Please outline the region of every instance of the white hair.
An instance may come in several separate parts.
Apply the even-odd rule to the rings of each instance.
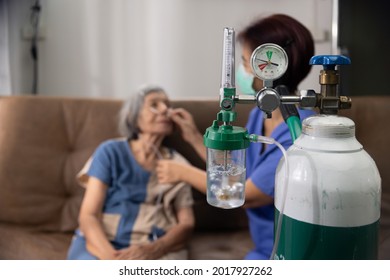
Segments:
[[[129,99],[124,102],[120,111],[119,116],[119,122],[118,126],[119,132],[122,136],[126,137],[129,139],[137,139],[140,131],[138,127],[138,119],[140,111],[144,103],[145,98],[148,94],[156,92],[161,92],[165,93],[164,89],[158,86],[152,85],[144,85],[139,88],[135,93],[131,95]]]

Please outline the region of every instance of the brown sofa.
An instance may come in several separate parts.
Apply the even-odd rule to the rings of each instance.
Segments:
[[[117,113],[121,105],[121,100],[53,97],[11,96],[13,97],[0,97],[0,259],[64,259],[68,248],[73,231],[77,226],[77,217],[84,190],[76,183],[75,176],[97,145],[106,139],[118,136],[116,129]],[[253,245],[249,236],[246,216],[243,209],[223,210],[211,207],[206,203],[204,195],[194,191],[195,204],[196,226],[194,234],[189,245],[190,259],[241,259]],[[390,141],[390,128],[385,121],[390,118],[390,97],[355,97],[351,110],[343,112],[354,120],[357,126],[357,138],[376,161],[382,177],[382,206],[380,248],[380,258],[390,260],[390,158],[387,146]],[[184,107],[192,113],[200,130],[204,131],[211,124],[219,109],[217,101],[173,101],[174,107]],[[168,139],[167,144],[174,147],[195,165],[204,169],[205,165],[195,153],[180,137],[177,133]],[[239,105],[236,125],[244,125],[252,105]]]

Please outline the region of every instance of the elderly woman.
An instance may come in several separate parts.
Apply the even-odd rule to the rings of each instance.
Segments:
[[[192,210],[192,198],[190,186],[181,182],[173,184],[158,184],[155,172],[156,163],[161,159],[170,159],[180,162],[185,162],[184,158],[175,151],[162,146],[162,142],[166,136],[173,132],[173,123],[168,115],[170,107],[168,97],[162,88],[156,87],[143,87],[123,105],[120,116],[120,131],[128,138],[108,140],[101,144],[79,175],[79,179],[86,189],[79,216],[79,228],[75,233],[68,254],[68,259],[187,259],[187,254],[185,246],[194,226],[194,218]]]

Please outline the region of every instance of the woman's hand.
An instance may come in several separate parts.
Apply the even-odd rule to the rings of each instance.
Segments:
[[[151,244],[139,245],[131,245],[131,246],[124,249],[118,251],[118,256],[117,254],[116,259],[121,260],[155,260],[161,258],[164,254],[162,250],[159,247],[157,243],[149,243]]]
[[[183,249],[185,245],[188,241],[193,229],[195,223],[194,218],[193,209],[190,207],[186,207],[177,209],[177,219],[178,223],[171,228],[167,233],[160,238],[153,242],[148,244],[132,245],[124,249],[116,251],[120,253],[116,256],[116,259],[123,260],[157,260],[161,258],[168,253],[177,251]]]
[[[99,248],[97,248],[87,240],[86,243],[86,248],[90,254],[91,254],[103,260],[112,260],[117,259],[117,258],[119,255],[120,254],[118,250],[116,250],[113,248],[108,250],[100,251],[99,252]]]
[[[156,171],[158,182],[162,184],[173,183],[175,183],[183,180],[180,175],[182,174],[183,164],[172,160],[159,160],[157,164]]]

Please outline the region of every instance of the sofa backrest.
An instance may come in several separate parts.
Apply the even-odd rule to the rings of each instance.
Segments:
[[[44,230],[63,231],[73,230],[77,225],[77,217],[82,197],[83,189],[75,182],[75,175],[99,143],[109,137],[116,136],[115,117],[120,105],[120,101],[59,98],[17,96],[19,97],[0,97],[0,221],[9,223],[27,225]]]
[[[374,160],[378,168],[381,177],[382,183],[381,216],[381,225],[382,233],[387,234],[390,239],[390,152],[389,148],[390,140],[390,125],[388,122],[390,118],[390,96],[357,96],[352,98],[352,105],[351,109],[340,111],[340,115],[346,116],[355,122],[356,130],[356,139],[362,144],[364,149]]]
[[[122,100],[110,100],[77,98],[32,96],[0,97],[0,222],[15,224],[29,225],[33,228],[50,231],[73,231],[77,226],[77,218],[84,190],[78,184],[75,179],[77,173],[92,154],[95,149],[102,141],[119,136],[117,132],[117,115],[122,104]],[[245,212],[241,209],[225,211],[209,206],[206,201],[204,195],[194,191],[195,204],[196,226],[197,230],[208,229],[227,229],[247,226]],[[183,107],[193,113],[200,130],[204,131],[216,116],[218,109],[218,101],[173,101],[173,107]],[[204,164],[191,148],[181,138],[177,130],[174,135],[167,139],[167,144],[175,148],[196,166],[204,168]]]

